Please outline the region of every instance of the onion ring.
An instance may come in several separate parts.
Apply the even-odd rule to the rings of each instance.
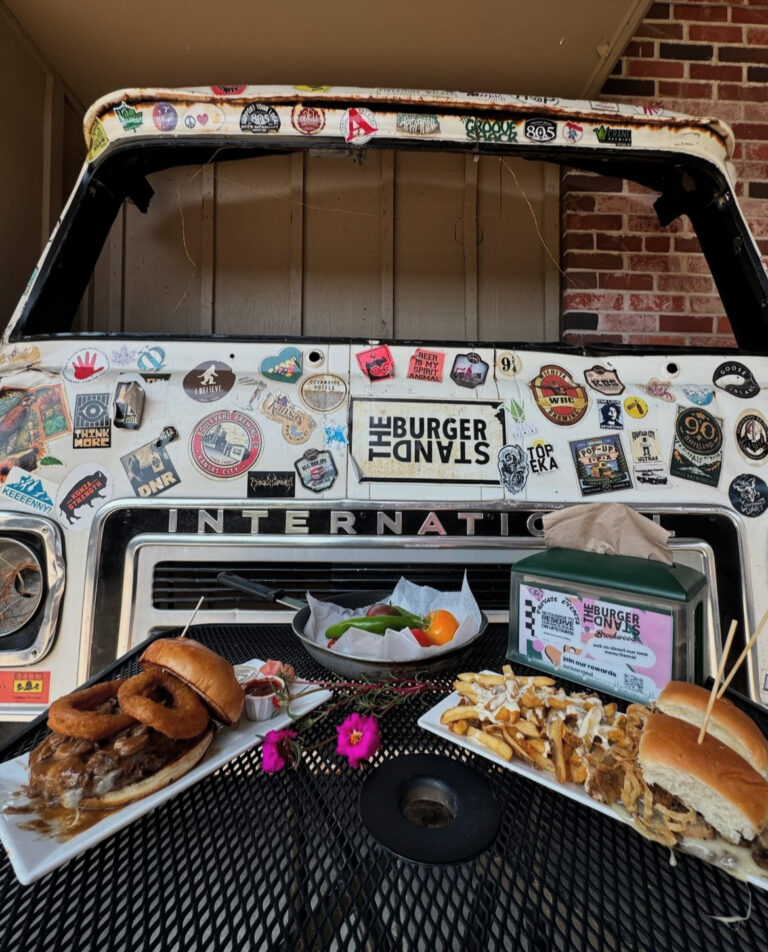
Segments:
[[[122,710],[163,734],[174,739],[186,739],[196,737],[205,730],[209,720],[208,711],[193,690],[174,676],[158,668],[153,668],[126,680],[119,686],[118,699]],[[173,706],[167,706],[157,699],[157,688],[162,688],[171,698]]]
[[[115,706],[111,712],[93,710],[118,695],[119,686],[123,683],[123,678],[108,682],[100,683],[57,699],[50,705],[48,719],[49,728],[57,733],[71,737],[89,740],[103,740],[136,723],[135,718]]]

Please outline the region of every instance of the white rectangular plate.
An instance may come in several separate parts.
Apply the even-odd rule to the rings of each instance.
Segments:
[[[418,721],[418,726],[451,742],[575,801],[627,825],[633,825],[631,816],[620,806],[611,807],[590,797],[582,786],[572,783],[558,783],[552,776],[515,759],[508,762],[488,748],[470,738],[451,732],[447,725],[440,724],[440,717],[444,711],[459,704],[462,697],[455,691],[424,714]],[[729,874],[746,881],[762,889],[768,890],[768,874],[752,874],[751,869],[759,869],[752,861],[748,850],[728,844],[718,838],[710,843],[699,841],[684,842],[680,847],[683,851],[711,863]],[[710,859],[704,853],[719,847],[730,857],[734,857],[741,868],[734,869]]]
[[[281,712],[272,719],[261,721],[249,721],[244,714],[236,727],[218,729],[203,759],[189,772],[168,786],[151,795],[119,809],[89,828],[61,843],[53,836],[47,836],[22,828],[35,814],[0,814],[0,840],[5,848],[17,877],[23,885],[29,884],[108,837],[213,772],[243,752],[262,743],[262,736],[269,731],[288,727],[292,721],[288,713]],[[28,753],[0,764],[0,806],[10,800],[23,804],[16,793],[27,781]],[[289,712],[295,717],[305,714],[322,704],[332,696],[329,690],[318,690],[306,696],[292,699]],[[258,668],[264,663],[260,658],[245,662]]]

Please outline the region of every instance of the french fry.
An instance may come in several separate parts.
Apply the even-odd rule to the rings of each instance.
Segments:
[[[542,706],[542,698],[538,696],[535,692],[528,690],[518,697],[518,704],[522,707],[533,708]]]
[[[552,678],[544,676],[516,677],[510,665],[504,664],[502,674],[461,673],[453,685],[462,698],[461,704],[444,712],[440,719],[452,732],[469,736],[507,761],[514,757],[531,766],[554,775],[558,782],[573,782],[583,785],[587,780],[587,755],[609,743],[616,756],[635,743],[635,727],[614,703],[603,705],[598,697],[581,692],[570,695]]]
[[[467,736],[471,737],[482,744],[507,761],[511,760],[513,755],[513,749],[499,737],[470,726],[467,730]]]
[[[474,681],[484,687],[488,688],[505,684],[505,678],[503,675],[490,673],[489,674],[479,673],[474,676]]]
[[[547,687],[551,687],[556,685],[556,681],[548,676],[533,676],[531,677],[521,678],[520,681],[522,687],[532,687],[536,688]]]
[[[578,751],[574,750],[568,763],[568,779],[577,784],[582,784],[586,781],[587,775],[586,766]]]
[[[507,728],[503,727],[502,734],[505,740],[520,759],[532,766],[547,772],[553,772],[553,767],[549,759],[535,750],[529,749],[526,744],[515,739]]]
[[[565,697],[561,697],[551,696],[544,702],[550,709],[563,710],[573,703],[572,699]]]
[[[477,703],[477,695],[476,688],[474,684],[459,681],[454,683],[454,688],[460,696],[469,698],[473,703]]]
[[[553,757],[554,771],[557,781],[562,783],[566,781],[567,774],[563,746],[563,742],[564,720],[559,717],[555,717],[550,721],[548,735],[550,740]]]
[[[456,721],[474,719],[478,719],[477,712],[471,705],[461,705],[445,710],[441,715],[440,722],[444,724],[449,724]]]
[[[522,742],[527,750],[535,751],[540,754],[546,754],[549,746],[549,741],[541,738],[527,738]]]
[[[523,735],[530,738],[540,738],[540,729],[533,723],[526,719],[519,719],[514,725],[514,730]]]

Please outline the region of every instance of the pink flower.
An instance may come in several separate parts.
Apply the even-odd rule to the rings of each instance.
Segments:
[[[271,659],[261,666],[260,673],[265,676],[276,676],[281,678],[287,682],[294,680],[296,676],[293,666],[277,660]]]
[[[357,768],[362,761],[370,759],[380,745],[380,734],[377,720],[374,716],[351,713],[337,729],[338,737],[337,754],[346,756],[351,767]]]
[[[265,735],[262,750],[262,768],[265,773],[273,773],[278,772],[287,766],[294,766],[296,761],[295,750],[293,742],[297,736],[296,731],[286,730],[271,730]]]

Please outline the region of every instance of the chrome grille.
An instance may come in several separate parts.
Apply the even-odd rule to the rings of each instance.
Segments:
[[[460,589],[464,573],[464,565],[425,565],[423,560],[418,562],[378,563],[366,566],[324,562],[307,562],[293,563],[282,561],[241,562],[223,561],[204,564],[186,561],[169,561],[156,563],[153,576],[153,607],[158,610],[191,610],[204,595],[207,609],[263,610],[282,606],[259,600],[243,592],[237,592],[218,582],[217,573],[226,571],[285,592],[293,597],[304,598],[307,591],[320,598],[347,591],[391,589],[403,575],[416,584],[430,586],[440,589]],[[467,568],[468,581],[478,602],[486,610],[506,610],[509,604],[510,564],[502,562]]]

